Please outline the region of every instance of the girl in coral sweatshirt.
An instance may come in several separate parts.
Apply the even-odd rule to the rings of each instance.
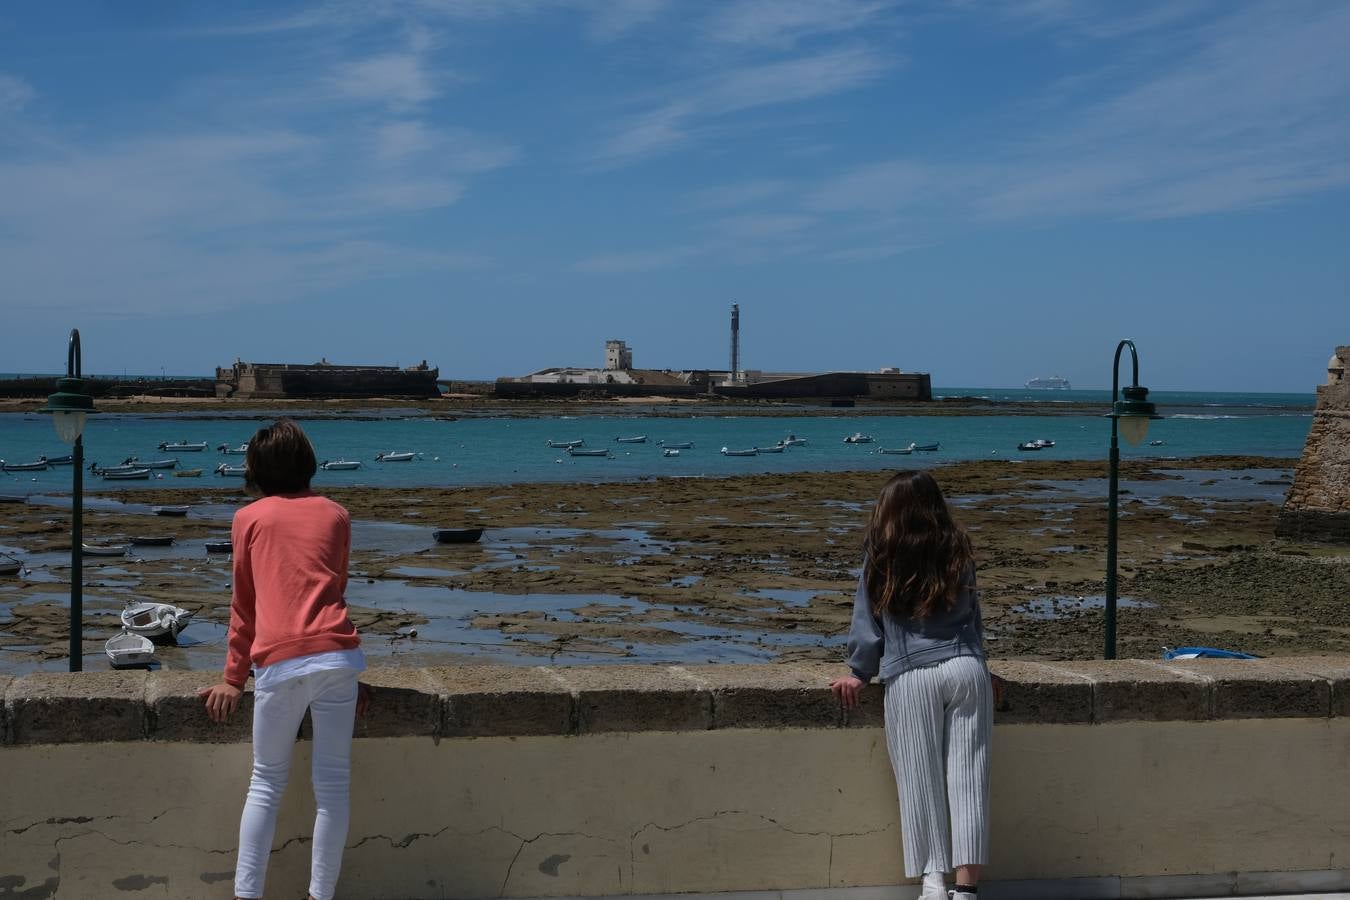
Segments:
[[[366,664],[344,600],[350,547],[350,518],[344,507],[309,491],[317,460],[308,438],[295,422],[284,420],[258,431],[249,442],[245,461],[247,490],[260,498],[237,512],[233,521],[233,592],[224,682],[200,691],[212,720],[222,723],[235,711],[251,668],[255,677],[252,776],[241,820],[235,887],[236,898],[262,898],[278,808],[286,785],[294,741],[306,710],[310,711],[313,729],[312,780],[317,809],[313,836],[310,893],[312,900],[332,900],[339,872],[349,821],[350,755],[355,714],[364,711],[367,690],[356,681]]]

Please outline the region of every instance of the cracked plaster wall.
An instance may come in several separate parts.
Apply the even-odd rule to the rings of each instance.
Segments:
[[[879,728],[698,731],[439,740],[411,737],[360,739],[354,746],[353,814],[339,896],[416,898],[580,896],[833,887],[898,883],[903,879],[895,791]],[[1133,722],[1104,725],[1002,725],[995,729],[993,876],[1000,879],[1183,874],[1341,868],[1350,820],[1350,718],[1292,718],[1201,722]],[[230,897],[236,832],[250,762],[247,744],[126,742],[4,747],[0,807],[0,898]],[[307,745],[300,744],[279,823],[268,896],[299,896],[307,880],[310,816]]]

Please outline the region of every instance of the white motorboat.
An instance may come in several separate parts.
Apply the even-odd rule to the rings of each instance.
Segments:
[[[1149,446],[1161,446],[1165,445],[1166,441],[1159,439],[1149,440]]]
[[[913,451],[910,447],[896,448],[890,448],[880,447],[875,451],[880,454],[895,455],[910,455]]]
[[[758,454],[774,453],[783,453],[786,448],[786,446],[781,443],[771,447],[757,447],[755,448]]]
[[[665,448],[663,451],[663,457],[676,457],[680,456],[680,449],[676,448]]]
[[[621,437],[616,437],[615,440],[617,443],[632,444],[639,444],[646,443],[648,439],[646,435],[637,435],[639,436]]]
[[[232,553],[232,539],[225,539],[221,540],[208,540],[204,542],[204,549],[208,554],[217,553]]]
[[[722,455],[732,457],[744,457],[757,456],[760,452],[758,448],[738,449],[731,449],[724,446],[720,451]]]
[[[198,452],[206,450],[208,446],[207,442],[203,441],[199,442],[190,442],[181,441],[177,442],[163,442],[158,445],[158,449],[164,452]]]
[[[46,457],[41,457],[37,460],[29,463],[8,463],[4,460],[0,460],[0,471],[10,472],[33,471],[45,471],[51,466]]]
[[[100,470],[95,473],[106,480],[149,480],[151,469],[143,467],[126,469],[126,468],[119,467],[112,470]]]
[[[192,612],[169,604],[150,601],[131,602],[122,610],[120,616],[124,629],[132,633],[150,638],[166,635],[176,638],[192,617]]]
[[[111,557],[116,557],[125,556],[130,546],[129,544],[106,545],[94,545],[82,543],[82,550],[83,554],[88,556]]]
[[[1038,451],[1044,448],[1037,441],[1029,441],[1027,442],[1022,442],[1017,445],[1017,449],[1020,451]]]
[[[148,665],[155,660],[155,647],[147,637],[124,630],[119,634],[114,636],[105,643],[105,652],[114,668],[122,668]]]
[[[215,474],[223,476],[242,477],[246,476],[247,470],[246,465],[231,465],[227,463],[221,463],[214,470]]]
[[[348,461],[344,459],[337,459],[339,460],[325,461],[318,467],[326,471],[343,471],[359,469],[362,464],[358,461]]]
[[[867,444],[873,442],[873,438],[869,435],[864,434],[860,432],[857,432],[845,438],[843,443],[850,444]]]
[[[236,447],[230,447],[227,443],[222,443],[217,446],[218,451],[223,454],[230,455],[243,455],[247,453],[248,443],[246,442]]]
[[[190,506],[177,506],[163,505],[161,506],[152,506],[151,510],[153,514],[160,516],[179,517],[187,516]]]
[[[695,445],[693,441],[673,442],[659,441],[658,443],[666,449],[676,450],[693,449]]]
[[[803,446],[808,444],[808,440],[804,438],[799,438],[794,434],[790,434],[778,443],[784,447]]]
[[[546,447],[557,449],[570,449],[584,446],[585,442],[584,439],[580,439],[567,441],[555,441],[551,439],[546,441]]]
[[[376,457],[376,461],[389,462],[401,462],[410,461],[415,457],[415,452],[381,452]]]
[[[611,453],[607,448],[597,449],[587,449],[576,447],[572,447],[568,449],[568,455],[576,457],[608,457]]]
[[[159,460],[141,461],[138,457],[132,456],[123,464],[141,468],[154,469],[169,469],[176,468],[179,461],[174,458],[168,458]]]
[[[927,452],[932,452],[940,449],[940,443],[920,444],[912,443],[908,446],[912,451]]]

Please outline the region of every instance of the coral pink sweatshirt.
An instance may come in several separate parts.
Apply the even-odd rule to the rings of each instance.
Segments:
[[[225,681],[239,688],[246,684],[251,666],[262,666],[299,656],[358,647],[360,639],[348,616],[345,595],[350,547],[350,516],[342,506],[322,496],[308,493],[266,496],[238,510],[233,518],[233,590]]]

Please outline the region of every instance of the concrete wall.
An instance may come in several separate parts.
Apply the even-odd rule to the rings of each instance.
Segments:
[[[836,666],[778,666],[381,669],[367,674],[378,693],[354,745],[353,820],[339,896],[400,898],[582,896],[842,888],[902,882],[895,791],[880,725],[880,690],[870,687],[858,713],[844,717],[823,687]],[[1246,662],[995,663],[1009,683],[994,736],[993,846],[988,897],[1203,896],[1220,890],[1350,886],[1350,657]],[[0,677],[5,702],[0,724],[0,897],[229,897],[238,819],[249,767],[248,716],[224,728],[207,723],[192,692],[212,674],[162,672]],[[300,896],[305,886],[309,848],[308,748],[302,741],[277,832],[268,896]]]
[[[324,398],[388,396],[420,399],[439,396],[438,369],[420,367],[404,369],[393,367],[369,366],[300,365],[237,363],[230,368],[217,368],[216,396],[240,399]]]
[[[1338,347],[1329,365],[1328,383],[1317,387],[1318,398],[1313,420],[1295,476],[1277,525],[1277,533],[1285,538],[1350,544],[1350,379],[1344,378],[1344,361],[1350,360],[1350,347]]]

